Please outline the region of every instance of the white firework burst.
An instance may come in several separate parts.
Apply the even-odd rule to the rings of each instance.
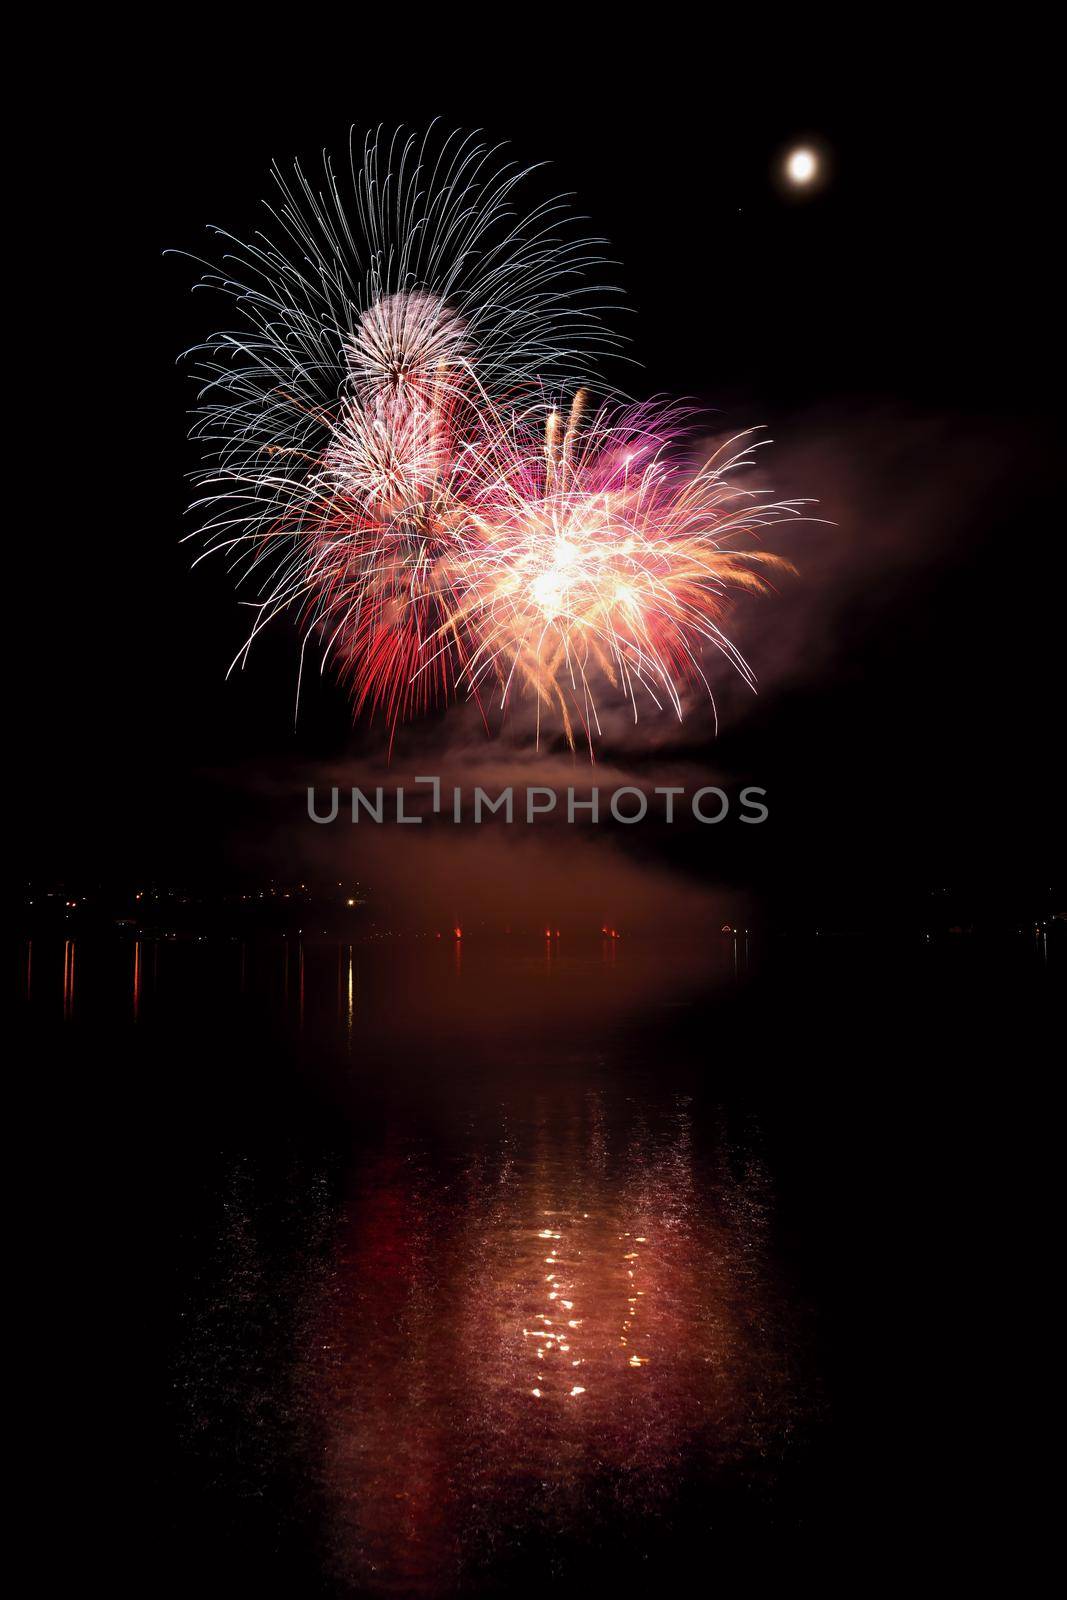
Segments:
[[[339,168],[327,154],[314,182],[300,166],[272,169],[276,195],[267,205],[270,221],[247,242],[215,229],[226,249],[220,264],[201,259],[202,283],[231,301],[239,325],[215,332],[190,352],[201,387],[191,436],[202,444],[207,465],[195,478],[202,491],[193,506],[207,550],[225,553],[273,611],[278,593],[273,577],[286,570],[308,519],[318,512],[323,461],[341,438],[374,446],[383,404],[409,439],[424,432],[426,404],[454,403],[459,395],[519,396],[537,382],[588,382],[592,362],[621,343],[602,318],[617,292],[601,284],[603,241],[584,235],[563,195],[529,204],[521,192],[529,173],[474,133],[446,132],[435,123],[424,133],[374,131],[350,138],[347,159]]]

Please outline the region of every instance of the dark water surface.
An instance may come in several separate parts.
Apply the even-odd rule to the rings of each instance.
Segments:
[[[969,1400],[957,1383],[979,1351],[958,1342],[959,1307],[988,1219],[983,1176],[1013,1112],[988,1113],[974,1070],[1003,1027],[1023,1060],[1052,1002],[1048,967],[1030,948],[884,949],[867,941],[760,949],[728,936],[697,952],[614,941],[261,942],[39,942],[26,953],[34,1056],[86,1115],[86,1175],[61,1224],[86,1383],[125,1445],[108,1490],[136,1576],[130,1592],[282,1595],[643,1592],[698,1581],[736,1592],[803,1572],[843,1586],[923,1537],[934,1484],[967,1472]]]

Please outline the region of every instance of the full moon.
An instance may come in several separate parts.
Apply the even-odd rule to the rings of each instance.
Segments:
[[[815,154],[811,149],[802,147],[794,150],[787,156],[786,167],[787,175],[792,183],[802,186],[811,182],[817,172],[817,160]]]

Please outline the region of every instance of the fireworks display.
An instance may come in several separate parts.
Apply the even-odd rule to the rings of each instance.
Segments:
[[[277,171],[272,233],[247,246],[230,239],[224,265],[203,280],[232,299],[243,327],[215,334],[196,353],[202,385],[194,434],[209,456],[194,506],[208,550],[225,553],[257,611],[237,665],[267,622],[290,611],[350,688],[355,710],[381,711],[389,726],[454,697],[474,698],[486,717],[532,701],[538,737],[548,721],[573,745],[599,736],[603,701],[682,714],[688,689],[710,690],[704,654],[718,651],[753,686],[752,671],[722,630],[732,594],[762,588],[778,559],[758,545],[764,527],[800,513],[800,502],[774,501],[737,478],[754,454],[750,436],[702,458],[686,411],[666,401],[632,404],[608,398],[590,375],[597,358],[619,343],[601,319],[613,293],[596,285],[601,243],[578,232],[562,199],[527,208],[514,194],[527,174],[473,137],[432,130],[423,137],[375,134],[351,149],[343,179],[327,159],[322,186]]]

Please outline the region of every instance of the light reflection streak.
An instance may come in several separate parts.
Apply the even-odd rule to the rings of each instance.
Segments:
[[[74,939],[67,939],[64,943],[63,974],[63,1015],[65,1020],[69,1020],[73,1016],[75,992],[75,959],[76,947]]]

